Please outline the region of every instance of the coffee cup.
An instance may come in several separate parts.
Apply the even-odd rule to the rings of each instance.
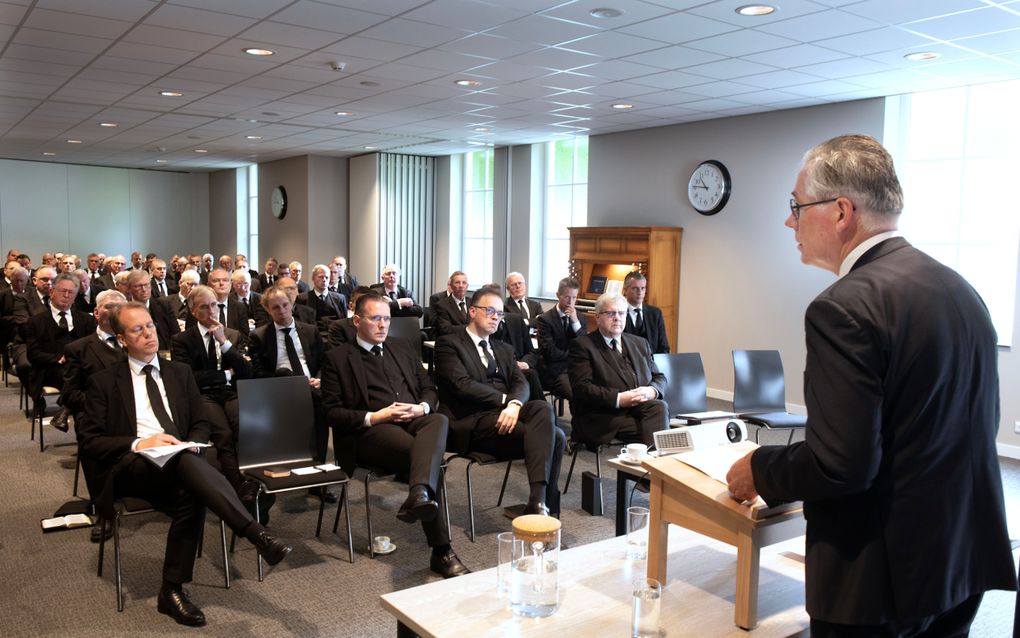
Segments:
[[[375,536],[373,543],[373,550],[378,553],[384,553],[389,551],[392,547],[391,541],[388,536]]]
[[[640,443],[632,443],[621,449],[621,456],[625,456],[628,460],[639,461],[643,459],[647,454],[648,446]]]

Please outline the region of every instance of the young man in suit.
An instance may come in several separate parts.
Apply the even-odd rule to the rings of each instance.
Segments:
[[[508,294],[505,304],[505,312],[521,315],[527,325],[531,327],[536,324],[538,316],[542,314],[542,309],[539,303],[527,297],[527,285],[524,276],[519,272],[510,272],[505,281]]]
[[[45,385],[58,389],[62,387],[65,360],[64,351],[68,344],[95,331],[96,323],[92,316],[72,308],[79,284],[78,278],[70,273],[60,273],[53,282],[50,291],[50,311],[37,313],[25,323],[25,339],[28,359],[31,365],[29,373],[29,392],[32,397],[40,396]]]
[[[177,293],[179,288],[178,284],[167,276],[167,265],[165,261],[161,259],[155,258],[150,262],[150,272],[152,276],[151,282],[152,290],[152,297],[157,299]]]
[[[804,395],[808,414],[806,440],[787,446],[764,446],[740,460],[728,472],[729,487],[735,498],[750,499],[759,494],[768,502],[801,500],[807,521],[806,602],[813,636],[966,636],[985,590],[1016,588],[995,440],[1000,421],[996,333],[978,293],[954,271],[911,246],[896,230],[904,198],[891,156],[877,140],[860,134],[831,138],[807,152],[797,177],[785,225],[793,230],[802,262],[828,270],[841,277],[808,305],[805,318],[807,354]]]
[[[644,303],[647,286],[647,280],[644,274],[636,271],[627,274],[624,281],[623,294],[628,303],[627,321],[625,328],[625,333],[646,338],[653,354],[670,352],[670,347],[666,331],[664,319],[660,309]]]
[[[112,518],[114,498],[134,495],[171,509],[172,514],[163,567],[163,583],[157,597],[157,610],[172,617],[177,623],[193,626],[205,625],[205,616],[184,591],[181,585],[191,580],[199,539],[203,531],[206,506],[218,515],[232,530],[251,541],[270,565],[280,562],[292,548],[269,535],[246,510],[225,478],[197,453],[187,450],[176,455],[161,469],[137,453],[144,449],[187,442],[206,442],[209,432],[200,395],[191,370],[183,364],[161,360],[156,355],[159,346],[155,325],[142,304],[132,302],[112,310],[110,323],[129,358],[100,372],[89,380],[85,417],[79,425],[82,459],[94,464],[98,508],[103,517]]]
[[[449,295],[441,297],[430,307],[432,311],[432,319],[436,337],[438,337],[460,331],[469,323],[468,305],[469,301],[466,297],[468,289],[468,279],[466,273],[460,271],[456,271],[449,276],[448,285]]]
[[[441,399],[440,410],[450,418],[449,450],[456,452],[478,451],[504,459],[524,456],[530,488],[530,496],[524,514],[559,514],[558,477],[566,438],[556,426],[552,406],[540,397],[529,397],[529,388],[509,345],[491,338],[503,317],[503,298],[498,290],[482,287],[471,297],[470,322],[464,329],[438,338],[436,346],[436,377]]]
[[[469,573],[452,549],[439,500],[439,484],[448,430],[447,416],[436,413],[437,399],[435,389],[422,367],[419,355],[407,341],[397,338],[387,338],[390,318],[388,300],[374,291],[358,297],[353,318],[357,332],[355,340],[332,350],[326,355],[322,370],[322,388],[326,417],[340,431],[357,436],[357,461],[369,465],[382,467],[408,476],[409,493],[396,516],[406,522],[421,521],[432,555],[430,561],[430,570],[447,578]]]
[[[667,382],[664,375],[656,368],[647,340],[624,333],[628,302],[619,295],[603,294],[595,303],[597,330],[576,339],[569,346],[569,373],[573,396],[571,412],[574,416],[572,438],[585,444],[605,444],[616,438],[628,442],[639,442],[650,446],[654,443],[653,432],[668,429],[668,409],[662,398]]]
[[[394,264],[388,264],[383,267],[381,275],[382,282],[371,287],[380,291],[382,295],[390,300],[391,313],[392,317],[410,316],[419,317],[423,316],[423,309],[414,301],[414,292],[399,285],[400,269]]]
[[[260,292],[265,292],[270,287],[275,284],[278,274],[278,267],[279,263],[275,258],[271,257],[265,261],[265,271],[257,276],[261,285]]]
[[[573,340],[584,334],[584,328],[578,316],[575,305],[579,289],[579,283],[574,278],[563,278],[558,285],[556,306],[538,316],[537,327],[539,346],[539,373],[542,387],[558,396],[568,400],[572,398],[571,384],[567,373],[569,345]]]

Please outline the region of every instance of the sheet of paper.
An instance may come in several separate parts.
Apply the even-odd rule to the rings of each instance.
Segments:
[[[716,446],[679,453],[673,456],[678,460],[696,469],[726,485],[726,475],[733,463],[758,447],[754,442],[745,440],[734,444]]]
[[[719,411],[706,411],[708,412],[687,413],[675,415],[676,418],[681,419],[693,419],[701,421],[707,421],[711,420],[732,418],[736,416],[733,412]]]
[[[186,442],[184,443],[147,448],[138,452],[154,459],[175,454],[183,450],[191,448],[199,448],[210,447],[211,445],[206,443]]]
[[[317,473],[321,471],[321,470],[313,466],[308,467],[294,468],[291,469],[291,473],[295,475],[305,475]]]
[[[318,465],[315,468],[324,472],[333,471],[342,469],[341,467],[330,463]]]

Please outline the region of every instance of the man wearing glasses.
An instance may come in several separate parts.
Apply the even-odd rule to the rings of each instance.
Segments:
[[[517,364],[511,345],[492,338],[504,316],[502,295],[497,289],[481,288],[472,295],[469,310],[470,321],[465,328],[439,338],[436,345],[436,374],[441,400],[440,409],[451,418],[448,450],[455,452],[480,452],[504,459],[525,458],[530,490],[524,514],[559,514],[558,478],[565,441],[563,433],[556,427],[552,406],[540,397],[530,397],[529,385]]]
[[[850,134],[824,142],[807,153],[797,179],[785,225],[794,230],[802,261],[831,271],[841,277],[810,304],[805,317],[807,355],[804,392],[808,415],[806,440],[791,445],[762,447],[732,465],[728,477],[730,492],[741,500],[761,495],[767,502],[802,500],[807,523],[806,602],[813,636],[966,636],[985,590],[1016,589],[995,440],[1000,418],[996,335],[985,305],[971,286],[955,272],[914,248],[896,230],[904,198],[890,155],[874,138]]]
[[[571,411],[574,416],[573,437],[580,443],[598,445],[611,442],[614,438],[627,442],[639,442],[651,446],[654,442],[653,433],[668,428],[668,409],[662,397],[668,381],[655,365],[648,342],[644,338],[624,333],[629,303],[624,297],[607,293],[599,297],[595,306],[597,330],[575,339],[569,347],[569,373],[573,396]]]
[[[380,467],[408,476],[409,494],[396,516],[406,522],[420,521],[432,552],[429,568],[446,579],[470,572],[452,550],[446,524],[440,515],[439,483],[448,430],[448,417],[436,412],[436,392],[414,347],[403,338],[387,338],[391,318],[389,300],[374,290],[357,296],[353,321],[356,331],[355,339],[329,351],[321,369],[321,388],[326,419],[337,431],[358,436],[357,461],[364,465]]]

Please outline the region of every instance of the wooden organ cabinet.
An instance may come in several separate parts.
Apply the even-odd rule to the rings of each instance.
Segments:
[[[677,352],[681,238],[682,227],[648,227],[572,227],[568,229],[570,233],[570,274],[580,282],[578,307],[589,315],[589,330],[594,328],[592,312],[595,300],[604,292],[622,292],[623,281],[627,273],[636,270],[642,272],[648,279],[645,303],[657,307],[662,311],[672,352]]]

